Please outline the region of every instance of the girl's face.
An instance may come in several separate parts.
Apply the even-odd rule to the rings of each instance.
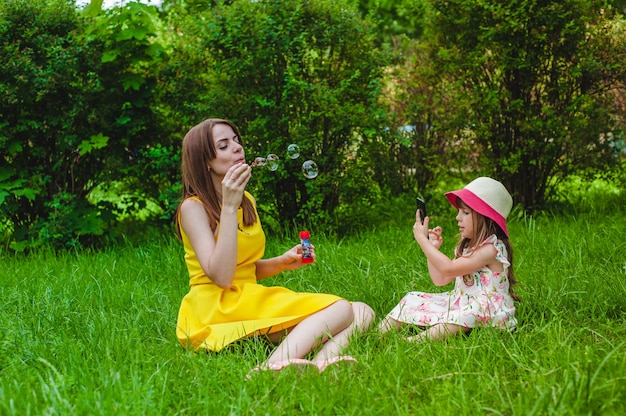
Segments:
[[[245,153],[241,144],[240,138],[229,125],[220,123],[214,126],[212,131],[213,141],[216,157],[209,162],[209,167],[212,173],[220,177],[224,176],[230,167],[237,164],[245,163]]]
[[[474,227],[473,212],[470,208],[460,202],[458,205],[459,209],[456,218],[461,236],[464,240],[465,238],[470,239],[474,236]]]

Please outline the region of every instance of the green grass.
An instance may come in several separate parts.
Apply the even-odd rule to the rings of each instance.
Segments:
[[[0,253],[0,415],[58,414],[133,415],[141,414],[250,415],[314,414],[331,415],[444,414],[561,415],[626,414],[626,230],[623,214],[624,196],[573,205],[568,211],[577,214],[545,215],[532,219],[516,214],[510,224],[521,303],[518,309],[519,329],[514,335],[492,330],[476,330],[469,336],[444,342],[409,344],[396,332],[382,338],[375,330],[355,340],[347,351],[360,361],[353,367],[336,367],[320,375],[312,372],[263,373],[246,382],[245,374],[268,354],[268,347],[261,341],[242,342],[218,354],[185,352],[174,338],[178,306],[188,287],[180,244],[168,235],[143,244],[104,251],[57,254],[44,250],[28,256]],[[378,314],[377,321],[409,290],[441,291],[428,278],[425,259],[411,236],[412,206],[398,224],[338,240],[325,236],[322,230],[311,230],[319,261],[315,265],[268,279],[265,284],[285,285],[296,290],[329,292],[369,303]],[[444,251],[450,255],[456,239],[452,211],[432,219],[444,226]],[[280,254],[297,242],[297,234],[290,240],[270,240],[266,255]]]

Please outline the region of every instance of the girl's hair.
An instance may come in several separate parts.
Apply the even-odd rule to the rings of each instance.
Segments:
[[[214,186],[208,164],[217,157],[213,136],[213,126],[220,124],[225,124],[231,127],[238,137],[243,147],[243,142],[239,131],[235,124],[230,121],[222,119],[207,119],[190,129],[184,137],[182,145],[182,161],[181,165],[183,189],[182,194],[182,200],[177,209],[176,218],[176,231],[179,238],[181,238],[181,226],[179,222],[179,212],[183,201],[190,197],[197,197],[201,202],[209,218],[211,228],[215,229],[220,218],[221,210],[221,199]],[[243,212],[243,226],[249,226],[256,222],[257,216],[252,202],[244,195],[241,205]]]
[[[462,257],[464,250],[473,251],[486,239],[494,233],[498,239],[502,241],[505,246],[507,254],[507,259],[510,264],[508,269],[509,291],[512,298],[517,301],[521,300],[519,296],[514,292],[513,286],[517,283],[514,276],[513,263],[513,250],[510,241],[508,237],[496,222],[487,217],[480,214],[469,207],[461,200],[457,197],[457,206],[462,209],[467,209],[471,211],[473,219],[473,234],[471,238],[465,238],[460,241],[455,250],[455,258]]]

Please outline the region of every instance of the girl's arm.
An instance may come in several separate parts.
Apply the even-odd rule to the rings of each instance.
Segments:
[[[242,200],[245,187],[250,177],[248,166],[243,163],[230,168],[222,181],[222,207],[220,217],[220,224],[219,235],[216,241],[208,216],[202,204],[198,201],[191,199],[185,200],[181,206],[181,224],[190,241],[192,247],[205,274],[217,285],[222,288],[231,288],[234,277],[237,263],[237,231],[238,223],[237,212]]]
[[[428,230],[429,217],[426,217],[423,224],[418,220],[414,227],[414,236],[427,258],[429,271],[433,283],[438,286],[443,286],[453,281],[457,276],[461,276],[472,273],[495,261],[497,251],[493,245],[485,245],[478,248],[468,256],[464,256],[454,259],[450,259],[429,241]]]
[[[268,259],[261,259],[256,262],[256,275],[259,280],[273,276],[285,270],[293,270],[303,266],[301,246],[302,245],[298,244],[283,254],[283,255]],[[313,249],[313,257],[315,260],[315,254]]]

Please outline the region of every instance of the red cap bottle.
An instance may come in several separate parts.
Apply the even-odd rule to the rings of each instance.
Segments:
[[[312,263],[313,261],[312,253],[312,249],[310,241],[310,232],[306,230],[300,232],[300,236],[302,251],[302,263],[305,264]]]

